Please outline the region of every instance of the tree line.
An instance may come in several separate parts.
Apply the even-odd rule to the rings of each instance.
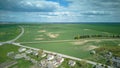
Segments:
[[[91,38],[120,38],[120,35],[77,35],[79,36],[75,36],[74,39],[78,39]]]

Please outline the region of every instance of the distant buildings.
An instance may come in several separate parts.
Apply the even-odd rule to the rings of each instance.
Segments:
[[[21,47],[19,48],[17,53],[11,52],[8,53],[7,56],[11,56],[12,55],[14,59],[23,59],[27,61],[29,61],[34,64],[37,64],[39,66],[37,67],[44,68],[56,68],[60,66],[64,61],[64,58],[62,56],[55,54],[50,53],[40,52],[42,54],[39,55],[39,51],[37,50],[32,49],[28,48],[30,49],[23,47]],[[68,65],[73,67],[74,65],[75,67],[76,62],[72,60],[69,60]],[[38,60],[39,58],[40,57],[41,60]],[[38,56],[39,56],[39,57],[35,57]]]

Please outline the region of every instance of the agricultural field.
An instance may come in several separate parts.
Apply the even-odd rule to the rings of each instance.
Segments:
[[[88,35],[99,34],[104,34],[102,35],[106,34],[104,35],[113,34],[119,34],[120,32],[118,31],[120,24],[116,25],[118,24],[112,24],[114,25],[110,24],[108,25],[104,24],[106,25],[102,24],[42,24],[38,25],[24,25],[25,31],[24,35],[17,41],[20,42],[18,41],[23,42],[29,42],[33,41],[31,42],[38,41],[44,41],[59,40],[72,40],[75,38],[73,37],[79,35],[83,35],[90,34]]]

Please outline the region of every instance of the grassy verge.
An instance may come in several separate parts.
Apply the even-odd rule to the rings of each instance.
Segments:
[[[11,60],[8,56],[7,58],[7,53],[12,51],[17,52],[19,47],[17,46],[15,46],[10,44],[7,44],[0,46],[0,63],[2,63],[6,61],[10,61]]]

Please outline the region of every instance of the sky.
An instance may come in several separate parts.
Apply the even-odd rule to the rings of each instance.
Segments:
[[[120,0],[0,0],[0,21],[3,22],[28,22],[26,23],[32,22],[36,23],[47,22],[79,22],[111,22],[120,22]]]

